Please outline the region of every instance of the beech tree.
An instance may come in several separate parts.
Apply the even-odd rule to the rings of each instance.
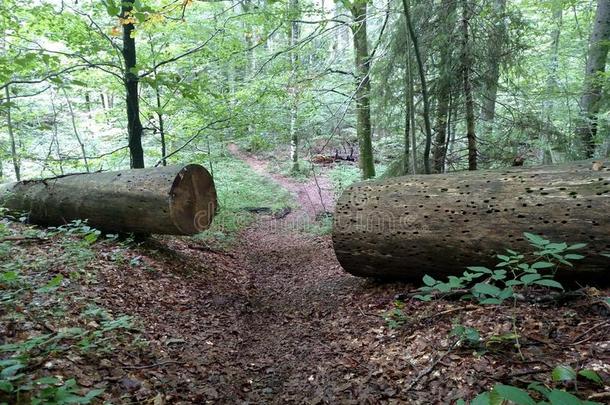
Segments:
[[[610,48],[610,3],[606,0],[597,0],[597,7],[588,46],[588,50],[586,66],[583,89],[580,101],[580,105],[581,117],[576,131],[582,142],[585,157],[593,157],[597,143],[598,117],[602,95],[603,74],[606,66],[608,51]]]

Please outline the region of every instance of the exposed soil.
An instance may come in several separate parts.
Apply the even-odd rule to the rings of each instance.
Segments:
[[[609,292],[590,289],[588,294],[574,302],[539,305],[521,304],[516,308],[518,325],[524,332],[520,339],[524,360],[519,357],[510,338],[489,345],[484,356],[463,345],[457,345],[449,335],[452,319],[479,329],[483,338],[511,333],[513,308],[506,306],[481,307],[462,302],[442,301],[427,303],[406,299],[398,328],[392,329],[384,319],[398,295],[415,287],[399,283],[384,284],[347,275],[337,263],[329,236],[313,236],[291,225],[298,216],[315,217],[318,212],[332,208],[332,190],[324,177],[302,183],[277,175],[268,175],[296,195],[301,207],[282,220],[264,214],[254,225],[243,231],[229,252],[216,252],[190,238],[156,237],[125,253],[128,259],[138,257],[142,266],[118,266],[108,259],[115,248],[105,244],[98,253],[98,282],[85,292],[91,301],[119,313],[135,315],[150,346],[139,350],[119,350],[85,367],[79,379],[107,386],[106,397],[120,403],[249,403],[371,404],[384,403],[451,403],[459,398],[469,398],[500,381],[522,386],[535,379],[549,383],[549,372],[557,363],[596,369],[606,380],[610,371],[608,309],[598,299]],[[233,149],[234,153],[265,176],[266,163]],[[605,389],[583,381],[579,388],[585,396]]]

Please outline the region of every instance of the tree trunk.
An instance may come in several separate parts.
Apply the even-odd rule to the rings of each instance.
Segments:
[[[493,132],[494,123],[496,111],[496,104],[500,71],[500,62],[502,57],[503,45],[506,40],[506,33],[507,31],[505,22],[506,0],[494,0],[492,4],[492,11],[491,20],[493,25],[488,36],[486,70],[483,80],[481,118],[483,129],[483,133],[489,140]]]
[[[61,225],[76,219],[88,220],[89,225],[102,230],[141,233],[178,234],[190,235],[206,229],[210,224],[216,209],[216,194],[213,179],[202,166],[191,164],[187,165],[161,167],[142,170],[128,170],[112,172],[100,172],[85,174],[70,174],[49,179],[25,181],[7,184],[0,187],[0,203],[11,211],[27,213],[30,222],[45,225]]]
[[[545,121],[544,130],[541,135],[542,141],[541,149],[542,164],[553,164],[552,154],[553,132],[552,114],[555,108],[555,99],[559,92],[558,64],[560,36],[561,32],[563,9],[563,4],[552,4],[553,29],[551,32],[551,53],[549,62],[547,84],[547,97],[543,103],[544,119]]]
[[[454,17],[457,4],[455,0],[443,0],[440,6],[439,18],[441,34],[441,44],[439,70],[439,76],[437,82],[437,111],[435,129],[435,142],[433,156],[434,172],[441,173],[444,171],[444,162],[446,155],[446,143],[449,102],[453,75],[453,45],[452,36],[455,23]]]
[[[70,112],[71,122],[76,140],[80,147],[85,167],[86,171],[90,173],[90,169],[87,157],[85,146],[78,132],[74,111],[72,107],[72,104],[64,87],[61,88],[63,93],[66,100],[69,111]]]
[[[424,170],[426,174],[431,173],[430,160],[430,154],[432,138],[432,133],[430,119],[430,110],[428,96],[427,85],[424,68],[418,41],[413,25],[411,16],[409,0],[402,0],[405,19],[410,38],[412,43],[418,68],[418,72],[420,77],[422,95],[423,111],[424,126],[426,134],[426,139],[423,158],[424,164]]]
[[[20,182],[21,176],[20,171],[21,167],[21,163],[19,157],[17,153],[16,141],[13,127],[12,123],[11,106],[11,100],[9,87],[8,84],[5,88],[5,98],[7,105],[6,112],[7,110],[7,124],[12,161],[16,179]]]
[[[290,47],[291,83],[291,88],[290,125],[291,151],[292,171],[299,172],[299,158],[298,154],[299,140],[297,129],[298,101],[299,97],[297,74],[298,72],[298,52],[295,48],[299,40],[300,32],[297,20],[300,15],[298,0],[290,0],[289,6],[293,21],[290,26]]]
[[[609,250],[610,240],[610,221],[606,221],[610,207],[610,169],[592,171],[592,161],[562,165],[492,171],[462,172],[424,176],[420,175],[357,183],[347,188],[337,202],[334,218],[333,239],[336,256],[345,270],[357,276],[420,280],[425,273],[435,277],[461,274],[467,266],[494,266],[497,261],[494,255],[504,253],[506,248],[524,252],[532,250],[524,239],[524,231],[539,235],[556,242],[578,243],[586,242],[586,259],[578,262],[577,269],[567,269],[565,275],[578,274],[571,277],[576,281],[587,278],[587,271],[593,276],[607,277],[608,259],[598,255]]]
[[[371,63],[368,48],[367,21],[367,0],[355,0],[350,7],[354,22],[352,26],[355,55],[356,89],[357,129],[357,134],[359,146],[359,155],[360,165],[362,172],[362,178],[367,179],[375,177],[375,171],[371,135],[370,91],[370,69]]]
[[[464,91],[468,151],[468,170],[477,170],[477,146],[475,128],[474,103],[470,79],[471,69],[469,26],[470,13],[468,0],[462,0],[463,13],[462,26],[463,38],[462,61],[462,68]]]
[[[142,138],[143,128],[140,118],[139,105],[138,84],[139,78],[136,70],[136,48],[135,39],[133,38],[134,26],[130,21],[134,18],[131,14],[133,9],[132,3],[126,2],[122,2],[121,17],[123,24],[123,47],[122,52],[125,65],[125,69],[124,84],[126,92],[126,101],[128,125],[128,144],[130,152],[131,164],[131,168],[144,168],[144,154],[142,144]]]
[[[590,36],[583,91],[580,101],[581,118],[579,124],[576,129],[576,134],[582,141],[585,157],[593,157],[596,145],[597,123],[600,102],[602,94],[602,90],[603,78],[599,76],[604,73],[606,64],[607,57],[610,46],[610,1],[606,0],[598,0],[596,13],[592,32]]]

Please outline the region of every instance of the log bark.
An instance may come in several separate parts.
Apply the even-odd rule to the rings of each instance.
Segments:
[[[71,174],[48,179],[24,181],[0,185],[0,204],[11,211],[27,213],[29,222],[44,225],[62,225],[76,219],[88,220],[88,224],[98,229],[108,231],[186,235],[194,234],[208,228],[216,211],[217,201],[213,179],[206,169],[195,164],[144,169],[80,174]]]
[[[598,169],[590,160],[566,165],[544,166],[533,168],[514,168],[498,171],[463,172],[447,174],[409,176],[357,183],[346,189],[337,202],[334,219],[333,240],[336,256],[345,270],[356,276],[418,280],[425,274],[437,277],[461,274],[467,266],[495,266],[498,261],[494,255],[504,253],[507,248],[525,253],[533,251],[524,238],[524,231],[539,235],[556,242],[587,243],[587,248],[577,252],[586,255],[586,259],[578,262],[574,269],[558,273],[560,279],[570,278],[575,281],[608,280],[609,260],[599,254],[610,251],[610,168]]]

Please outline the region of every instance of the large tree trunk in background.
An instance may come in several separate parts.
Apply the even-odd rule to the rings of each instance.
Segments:
[[[471,46],[469,36],[469,32],[470,6],[467,0],[462,0],[463,15],[462,22],[463,43],[462,48],[462,69],[464,92],[467,134],[468,154],[468,170],[477,170],[477,147],[475,127],[474,103],[470,76],[471,74]]]
[[[25,181],[7,184],[0,187],[0,204],[12,211],[27,213],[30,222],[45,225],[61,225],[76,219],[88,220],[89,226],[108,231],[189,235],[208,229],[216,209],[216,194],[213,179],[204,167],[194,164],[177,166],[169,166],[139,170],[130,170],[67,175],[49,179]]]
[[[367,0],[355,0],[350,7],[354,22],[352,26],[355,57],[356,87],[355,98],[356,96],[357,122],[357,134],[359,146],[359,154],[360,166],[362,170],[362,178],[367,179],[375,177],[375,172],[371,134],[372,136],[371,122],[370,99],[371,86],[370,83],[370,70],[371,62],[368,47],[367,22]]]
[[[136,66],[136,47],[135,40],[132,36],[134,30],[134,26],[131,22],[123,25],[123,47],[122,51],[125,67],[125,71],[124,84],[126,92],[126,102],[128,125],[128,144],[130,152],[131,164],[131,168],[144,168],[144,154],[142,144],[143,127],[140,118],[139,105],[138,84],[139,78],[137,72],[133,71]],[[124,2],[121,11],[121,18],[127,20],[132,19],[131,13],[133,9],[130,3]]]
[[[452,38],[455,22],[456,0],[443,0],[440,6],[439,15],[440,28],[442,37],[440,38],[441,44],[439,68],[439,76],[437,80],[437,110],[435,128],[435,142],[433,156],[434,172],[441,173],[444,171],[444,163],[446,155],[446,139],[450,94],[454,75],[453,68],[453,43]]]
[[[349,187],[338,200],[334,216],[333,241],[337,258],[345,270],[357,276],[420,280],[425,273],[435,277],[460,274],[469,266],[483,265],[492,267],[498,262],[494,255],[503,253],[508,248],[523,252],[533,251],[522,236],[524,232],[534,233],[556,242],[587,243],[585,260],[579,261],[576,269],[565,270],[564,276],[571,276],[574,281],[597,277],[607,278],[608,259],[600,256],[610,246],[610,223],[607,219],[610,208],[610,169],[593,172],[591,161],[565,165],[518,168],[496,171],[460,172],[447,174],[409,176],[358,183]]]
[[[7,105],[7,125],[9,137],[9,141],[11,150],[11,154],[16,180],[20,181],[21,177],[20,173],[21,169],[21,163],[19,157],[17,153],[16,140],[14,135],[14,131],[12,123],[11,106],[11,100],[9,87],[8,84],[5,88],[5,98]]]
[[[430,111],[427,87],[427,82],[425,77],[425,73],[417,36],[414,29],[412,20],[409,0],[402,0],[403,6],[403,10],[408,32],[412,43],[418,68],[418,72],[420,77],[422,97],[424,126],[426,134],[426,138],[423,158],[424,166],[424,170],[427,174],[431,172],[430,161],[430,153],[432,138],[432,132],[430,120]]]
[[[592,157],[595,152],[599,106],[601,100],[603,79],[599,75],[605,72],[606,61],[610,45],[610,1],[606,0],[598,0],[596,14],[594,20],[592,32],[590,36],[583,91],[580,101],[580,107],[581,115],[579,124],[576,129],[576,133],[583,144],[584,153],[586,157]]]
[[[505,22],[506,0],[493,0],[492,9],[491,21],[493,25],[488,37],[486,65],[486,70],[483,80],[482,99],[481,118],[484,136],[489,140],[493,132],[494,123],[496,112],[496,104],[498,88],[498,83],[500,75],[500,62],[502,57],[503,45],[506,40],[507,30]]]

